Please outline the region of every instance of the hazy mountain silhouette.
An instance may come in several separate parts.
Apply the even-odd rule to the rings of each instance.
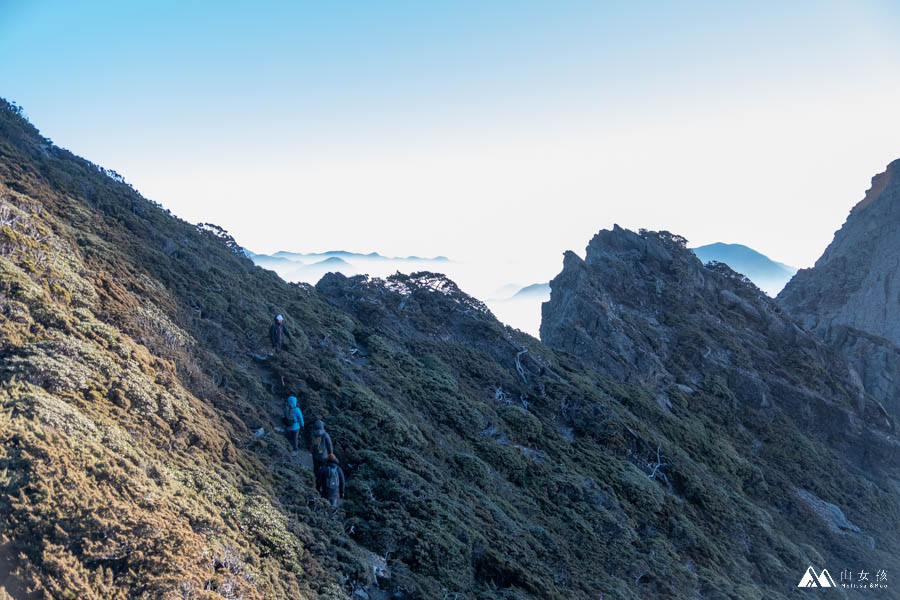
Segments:
[[[516,283],[508,283],[492,291],[489,299],[504,300],[509,299],[522,289],[523,285]]]
[[[733,270],[747,277],[762,290],[774,298],[797,271],[794,267],[775,261],[755,250],[740,244],[731,244],[719,242],[691,249],[704,263],[714,261],[725,263]]]
[[[537,337],[539,336],[541,312],[541,304],[550,299],[550,290],[549,283],[537,283],[522,287],[517,284],[508,284],[497,290],[496,298],[488,303],[489,307],[501,321]]]
[[[337,250],[321,253],[304,253],[281,251],[268,255],[251,253],[246,254],[258,265],[273,270],[287,281],[315,284],[328,272],[335,272],[350,276],[358,274],[386,277],[398,272],[408,274],[424,270],[441,272],[451,277],[462,286],[471,286],[476,289],[465,288],[467,292],[483,296],[493,312],[501,321],[537,337],[540,323],[540,303],[549,298],[549,284],[534,284],[523,288],[520,284],[507,284],[499,288],[495,288],[496,281],[485,285],[486,271],[494,272],[489,257],[470,263],[451,261],[446,257],[422,258],[413,255],[404,257],[388,257],[376,252],[365,254]],[[496,272],[502,272],[502,266],[497,265]]]
[[[549,282],[545,283],[537,283],[524,287],[514,294],[513,299],[538,298],[549,299],[550,291],[550,287]]]
[[[327,266],[336,268],[347,267],[351,267],[350,263],[341,258],[336,256],[332,256],[321,261],[314,263],[309,266]]]
[[[425,258],[416,256],[396,257],[384,256],[377,252],[373,252],[366,254],[340,250],[333,250],[335,251],[302,253],[286,251],[278,251],[270,255],[250,253],[251,258],[266,257],[266,256],[302,262],[307,262],[320,259],[332,257],[342,258],[346,260],[373,261],[385,261],[394,262],[399,261],[436,263],[443,262],[449,262],[448,258],[444,256],[439,256],[431,258]]]

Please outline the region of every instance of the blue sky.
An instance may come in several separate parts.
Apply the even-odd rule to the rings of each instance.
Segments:
[[[0,0],[0,95],[21,104],[32,121],[56,143],[120,173],[144,193],[190,221],[216,221],[254,251],[346,249],[390,254],[445,255],[467,260],[486,255],[534,265],[536,282],[559,269],[563,249],[581,250],[595,231],[613,225],[671,229],[697,244],[719,241],[746,243],[783,262],[806,267],[816,259],[876,173],[900,153],[900,11],[889,2],[696,3],[506,2],[57,2]]]

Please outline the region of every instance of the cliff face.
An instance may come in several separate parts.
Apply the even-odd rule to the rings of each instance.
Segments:
[[[729,399],[733,411],[730,417],[745,425],[760,419],[789,419],[806,432],[822,434],[847,458],[886,457],[892,454],[894,422],[864,389],[859,374],[842,354],[800,327],[798,323],[748,281],[721,263],[702,264],[685,246],[684,239],[666,232],[633,232],[618,227],[598,233],[587,246],[584,260],[567,251],[562,272],[551,283],[551,300],[542,306],[541,338],[546,345],[578,357],[592,369],[616,379],[654,390],[660,408],[681,416],[684,405],[679,403],[701,391]]]
[[[797,338],[798,358],[777,354],[779,379],[754,387],[741,353],[765,352],[758,334],[749,350],[727,338],[777,310],[737,284],[720,291],[714,271],[679,260],[681,250],[665,241],[646,245],[618,232],[613,241],[626,262],[600,266],[621,277],[602,309],[629,326],[608,325],[627,358],[607,369],[602,347],[582,359],[504,327],[479,303],[440,275],[427,273],[378,279],[329,275],[316,286],[290,285],[252,264],[223,231],[178,220],[99,168],[48,143],[7,104],[0,108],[0,598],[332,599],[345,598],[565,599],[679,597],[788,598],[808,565],[888,565],[900,551],[900,523],[893,438],[859,406],[852,384],[837,374],[833,393],[818,346],[772,315],[771,331]],[[298,394],[306,420],[325,419],[347,475],[348,496],[336,512],[314,493],[312,476],[277,433],[283,397]],[[267,327],[275,313],[284,313],[294,338],[277,357],[265,357]],[[710,331],[677,325],[715,301],[734,328]],[[641,317],[659,303],[658,293],[688,303],[670,310],[671,323],[655,333]],[[781,405],[778,384],[799,392],[792,411]],[[591,306],[600,289],[583,288],[574,306]],[[586,265],[562,274],[589,281]],[[731,371],[712,368],[733,355]],[[695,356],[720,362],[694,368]],[[574,348],[588,348],[588,338],[578,337]],[[577,326],[595,332],[583,318]]]
[[[651,393],[664,417],[647,415],[649,421],[670,419],[680,429],[699,417],[714,438],[732,442],[738,455],[767,469],[791,470],[801,459],[797,453],[776,464],[763,458],[769,443],[744,445],[729,432],[754,431],[760,426],[777,423],[784,427],[775,446],[803,439],[808,443],[823,443],[856,473],[867,472],[877,480],[883,467],[893,474],[889,478],[896,483],[894,423],[864,391],[856,372],[842,355],[805,330],[749,282],[720,263],[704,265],[686,248],[683,239],[666,232],[631,232],[617,227],[597,234],[586,248],[585,259],[566,252],[563,270],[551,283],[551,300],[542,306],[541,338],[546,345],[579,358],[592,370],[644,387]],[[801,478],[785,486],[807,499]],[[809,506],[824,506],[813,500]]]
[[[809,331],[825,331],[834,325],[845,325],[886,339],[896,345],[900,344],[900,255],[900,159],[890,164],[885,172],[875,176],[865,198],[853,208],[847,220],[813,268],[801,270],[777,298]]]
[[[867,391],[880,401],[895,415],[900,414],[900,291],[900,159],[890,164],[885,172],[875,176],[865,198],[853,208],[847,220],[813,268],[800,270],[777,297],[778,303],[807,329],[819,335],[845,355],[860,373]]]
[[[699,388],[716,379],[727,385],[744,405],[762,408],[795,406],[799,403],[828,403],[866,413],[864,390],[845,360],[800,327],[756,287],[721,263],[703,264],[685,247],[682,239],[667,233],[645,232],[640,235],[617,227],[597,234],[587,246],[585,260],[570,252],[565,255],[563,271],[551,282],[551,300],[543,305],[542,338],[547,345],[579,356],[593,368],[619,379],[663,390],[662,397],[681,386]]]

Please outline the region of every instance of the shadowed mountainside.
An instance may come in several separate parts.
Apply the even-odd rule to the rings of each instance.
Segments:
[[[775,302],[740,275],[721,263],[702,264],[685,246],[684,239],[666,232],[631,232],[618,227],[598,233],[588,245],[584,260],[567,251],[563,270],[551,283],[551,300],[543,305],[541,336],[546,345],[579,357],[591,368],[612,378],[655,389],[659,410],[688,429],[687,421],[700,417],[716,442],[730,444],[737,455],[764,469],[767,481],[775,472],[791,475],[781,488],[759,504],[774,509],[793,493],[807,501],[812,475],[797,451],[799,446],[824,444],[830,449],[813,462],[832,466],[838,463],[867,483],[880,482],[886,495],[895,494],[900,487],[894,422],[863,388],[854,369],[842,355],[799,327]],[[835,535],[832,564],[849,560],[849,547],[857,543],[857,561],[870,552],[863,540],[845,530],[847,547],[841,547]],[[779,429],[779,451],[791,449],[779,458],[766,454],[774,450],[758,433],[758,427]],[[839,505],[835,498],[854,492],[820,488],[814,495]],[[877,519],[861,529],[878,530]]]
[[[808,565],[889,563],[900,550],[895,465],[875,454],[844,453],[845,433],[810,427],[812,416],[746,402],[727,376],[707,376],[693,389],[667,386],[669,405],[659,402],[660,380],[594,369],[592,360],[550,348],[499,323],[485,307],[439,274],[421,273],[377,279],[329,274],[316,286],[290,284],[253,264],[228,234],[211,225],[192,226],[143,198],[118,177],[50,144],[7,103],[0,106],[0,573],[0,593],[17,598],[349,598],[629,598],[663,597],[788,598]],[[307,421],[325,419],[348,477],[348,499],[337,512],[314,494],[311,475],[272,430],[288,393],[298,394]],[[823,366],[814,344],[797,361],[782,366],[788,381],[800,381],[853,429],[862,420],[885,448],[892,443],[850,395],[825,396],[830,382],[814,383]],[[284,314],[296,339],[277,357],[265,357],[266,328],[275,312]],[[654,297],[654,288],[640,288],[638,303]],[[656,264],[633,267],[641,278]],[[624,270],[621,286],[636,277]]]

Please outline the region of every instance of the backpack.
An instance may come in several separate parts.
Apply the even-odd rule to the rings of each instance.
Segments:
[[[318,431],[320,432],[315,432],[311,440],[311,449],[314,456],[323,460],[327,457],[327,446],[324,439],[324,431]]]
[[[339,468],[335,465],[330,465],[326,476],[325,489],[327,494],[338,494],[340,490],[340,483]]]
[[[281,418],[285,427],[291,427],[297,420],[292,407],[290,407],[290,416],[286,415]]]

